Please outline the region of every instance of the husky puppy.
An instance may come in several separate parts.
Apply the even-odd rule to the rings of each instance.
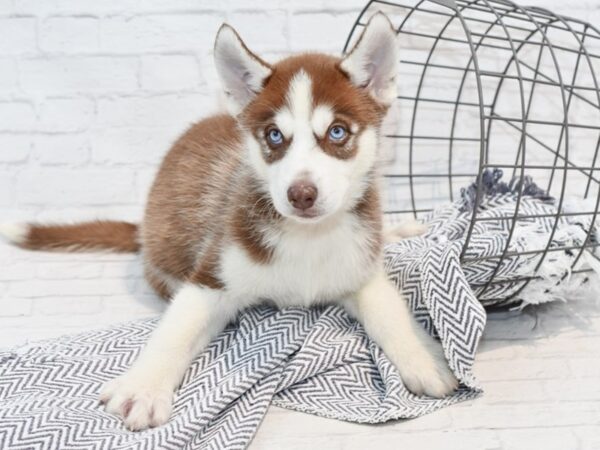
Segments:
[[[192,360],[243,309],[267,300],[280,307],[338,303],[357,319],[397,368],[406,387],[414,393],[444,398],[458,386],[439,345],[415,322],[402,296],[384,274],[382,258],[383,234],[380,198],[375,166],[381,122],[396,93],[397,49],[395,33],[388,19],[381,12],[372,17],[353,49],[342,58],[315,53],[298,54],[271,65],[250,51],[233,28],[224,24],[218,32],[214,48],[215,63],[226,95],[229,114],[216,115],[196,123],[176,142],[164,160],[151,189],[143,222],[139,226],[124,222],[103,221],[61,226],[22,224],[3,228],[4,234],[21,246],[29,249],[142,251],[146,277],[157,293],[172,302],[139,358],[126,373],[106,384],[99,395],[107,410],[122,417],[129,430],[140,430],[166,423],[171,413],[173,395]],[[399,234],[413,234],[409,228]]]

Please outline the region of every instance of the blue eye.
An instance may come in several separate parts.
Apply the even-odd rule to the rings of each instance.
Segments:
[[[275,128],[271,128],[266,132],[266,137],[268,141],[271,145],[281,145],[283,142],[283,135],[279,129]]]
[[[346,129],[343,126],[339,125],[335,125],[330,128],[329,133],[329,138],[334,141],[340,141],[344,139],[346,137],[347,133]]]

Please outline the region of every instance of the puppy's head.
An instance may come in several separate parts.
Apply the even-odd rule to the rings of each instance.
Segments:
[[[362,196],[372,174],[375,161],[379,127],[387,108],[396,96],[397,47],[395,41],[396,36],[388,19],[380,12],[372,17],[355,46],[343,59],[320,54],[304,54],[287,58],[271,66],[250,51],[231,27],[224,25],[219,31],[215,44],[215,61],[227,98],[230,112],[238,117],[244,131],[249,161],[258,178],[269,193],[275,208],[283,217],[302,222],[319,222],[324,218],[353,208]]]

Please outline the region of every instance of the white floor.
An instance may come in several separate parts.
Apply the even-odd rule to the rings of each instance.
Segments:
[[[484,396],[471,402],[455,406],[416,420],[373,426],[352,424],[274,408],[267,415],[252,445],[252,449],[444,449],[560,449],[600,449],[600,302],[580,301],[569,304],[557,304],[540,308],[533,314],[502,313],[489,316],[485,339],[481,346],[475,371],[485,390]],[[39,339],[103,326],[112,323],[158,314],[165,306],[154,297],[143,280],[138,257],[126,255],[68,255],[25,252],[0,243],[0,347],[7,347]]]

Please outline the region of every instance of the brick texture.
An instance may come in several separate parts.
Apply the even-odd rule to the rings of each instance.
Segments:
[[[261,3],[242,0],[0,0],[0,220],[72,220],[99,217],[138,220],[157,165],[175,137],[194,121],[218,109],[218,85],[211,57],[214,34],[224,20],[237,27],[249,46],[271,59],[299,50],[339,51],[365,0],[267,0]],[[540,311],[537,318],[492,316],[476,369],[487,395],[469,404],[460,405],[419,420],[375,428],[339,423],[311,416],[277,410],[268,416],[254,444],[255,448],[426,448],[453,449],[600,448],[600,391],[597,386],[600,375],[600,310],[595,302],[553,306]],[[143,279],[139,257],[126,255],[67,255],[24,252],[0,243],[0,348],[126,320],[156,315],[165,305],[152,294]],[[595,23],[600,19],[600,0],[529,0],[525,2]]]

